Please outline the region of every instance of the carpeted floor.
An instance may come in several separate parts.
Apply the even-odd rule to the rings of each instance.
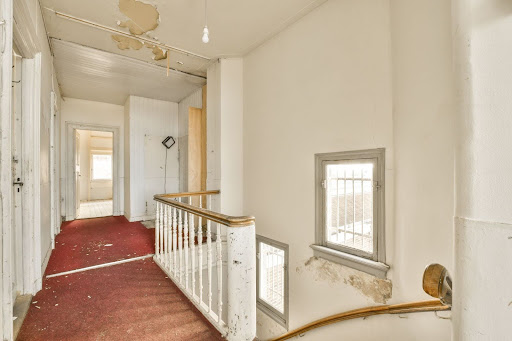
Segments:
[[[34,298],[17,340],[81,340],[177,340],[222,340],[221,335],[203,316],[151,259],[147,259],[46,279],[43,283],[43,288]],[[62,232],[57,238],[59,243],[53,253],[48,267],[56,271],[70,270],[76,263],[80,267],[116,260],[120,258],[128,258],[152,252],[152,236],[138,226],[129,224],[125,219],[108,217],[70,223],[63,227]],[[71,263],[59,257],[72,257]],[[99,256],[90,259],[91,252]],[[136,238],[145,239],[145,242],[137,242]],[[114,245],[105,247],[109,242]],[[71,248],[66,248],[69,242]],[[150,239],[151,247],[147,244]]]
[[[148,229],[139,222],[130,223],[126,218],[122,217],[106,217],[72,221],[63,223],[60,234],[56,238],[56,247],[52,253],[45,275],[53,274],[76,269],[145,255],[154,253],[154,229]]]

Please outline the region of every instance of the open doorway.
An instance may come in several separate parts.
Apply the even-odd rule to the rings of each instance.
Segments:
[[[109,216],[113,216],[113,132],[75,129],[75,181],[76,189],[75,193],[76,207],[76,215],[77,219],[84,219]]]

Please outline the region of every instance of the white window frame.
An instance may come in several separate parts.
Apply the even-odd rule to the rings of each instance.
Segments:
[[[90,182],[93,183],[101,183],[112,182],[114,177],[114,172],[113,161],[114,163],[113,155],[113,151],[109,149],[101,150],[103,149],[94,149],[90,151]],[[96,155],[110,155],[112,160],[112,177],[109,179],[94,179],[93,177],[94,171],[93,156]]]
[[[316,223],[315,244],[310,246],[314,251],[314,255],[370,274],[380,278],[386,278],[386,274],[390,267],[385,264],[386,259],[385,246],[385,148],[378,149],[329,153],[323,153],[315,155]],[[365,162],[371,161],[374,165],[373,182],[374,191],[373,200],[373,252],[370,254],[361,250],[327,242],[325,232],[327,208],[325,198],[325,191],[326,169],[329,164],[343,164]]]
[[[288,330],[289,318],[289,265],[289,249],[288,245],[257,234],[256,239],[256,244],[257,260],[256,264],[257,282],[257,289],[256,293],[257,299],[257,307],[259,309]],[[284,251],[284,291],[283,295],[284,305],[284,312],[282,313],[270,305],[264,300],[260,298],[260,257],[259,252],[261,243],[263,243]]]

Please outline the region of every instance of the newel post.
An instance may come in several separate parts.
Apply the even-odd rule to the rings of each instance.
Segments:
[[[256,337],[256,248],[255,225],[254,224],[242,227],[227,227],[227,321],[228,329],[227,340],[233,341],[252,340]]]

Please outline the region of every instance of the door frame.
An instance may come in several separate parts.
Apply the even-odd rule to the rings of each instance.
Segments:
[[[66,121],[65,125],[66,138],[65,136],[66,148],[64,163],[66,166],[66,194],[65,198],[66,216],[67,221],[76,219],[76,176],[76,169],[74,164],[75,142],[75,130],[86,130],[112,132],[113,134],[113,193],[113,216],[121,216],[120,201],[121,197],[120,192],[120,177],[121,165],[119,164],[120,158],[119,154],[120,150],[120,137],[119,133],[120,127],[115,126],[99,125],[86,123],[72,122]]]
[[[1,280],[0,284],[1,298],[1,312],[0,316],[1,336],[3,340],[11,340],[13,337],[13,327],[12,318],[13,314],[12,285],[12,253],[11,249],[12,243],[12,210],[11,212],[13,186],[12,181],[11,119],[12,91],[12,58],[13,36],[13,0],[4,0],[0,2],[0,21],[4,21],[0,26],[0,73],[2,74],[0,86],[0,128],[2,137],[0,140],[0,211],[1,215],[0,220],[0,258]]]

